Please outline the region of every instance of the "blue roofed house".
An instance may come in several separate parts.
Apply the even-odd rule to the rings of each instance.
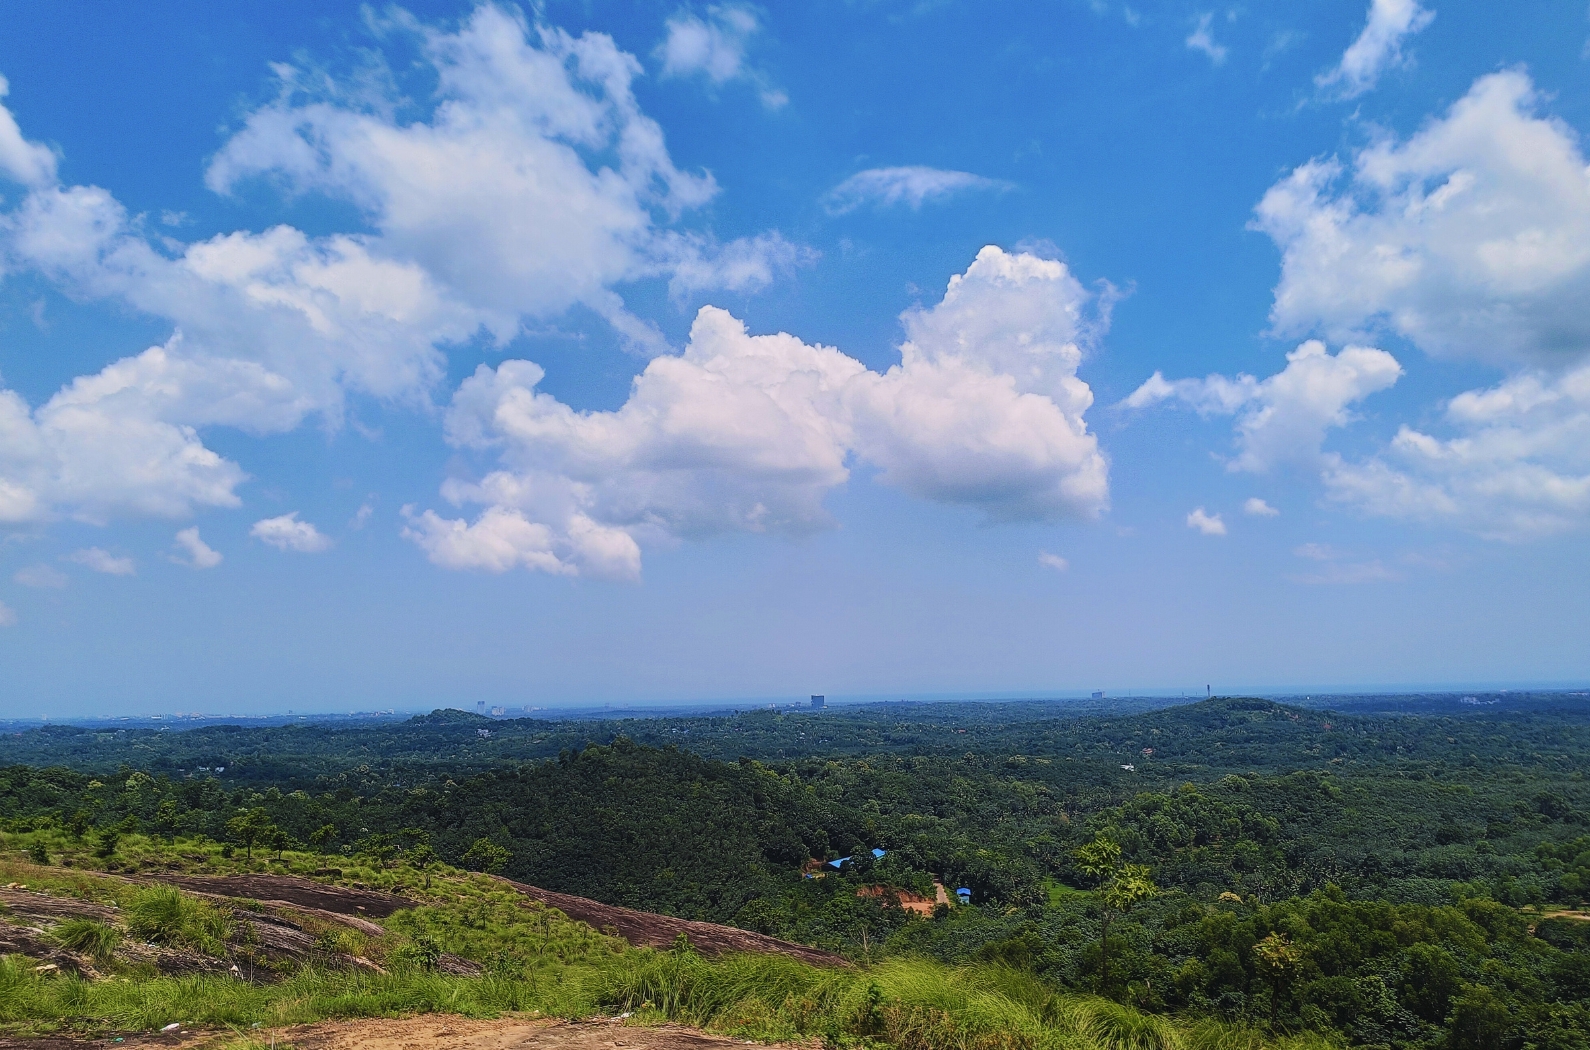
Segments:
[[[828,866],[838,870],[846,863],[852,860],[853,856],[845,856],[827,862]],[[880,859],[886,855],[886,850],[875,848],[870,851],[874,860]]]

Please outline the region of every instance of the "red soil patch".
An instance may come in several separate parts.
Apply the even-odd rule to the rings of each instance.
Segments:
[[[935,907],[935,901],[925,896],[896,887],[880,885],[858,887],[856,896],[863,898],[885,898],[892,895],[898,902],[900,907],[904,910],[928,916],[933,914]]]

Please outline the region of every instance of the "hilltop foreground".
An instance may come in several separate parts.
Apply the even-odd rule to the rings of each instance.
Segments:
[[[1045,705],[890,705],[868,710],[592,723],[499,722],[456,713],[320,732],[295,726],[144,734],[51,729],[0,740],[0,755],[50,755],[59,765],[0,768],[0,919],[0,1022],[18,1034],[130,1037],[178,1024],[242,1038],[331,1019],[444,1013],[537,1020],[618,1017],[632,1024],[680,1023],[736,1038],[930,1050],[1054,1047],[1153,1050],[1328,1044],[1419,1050],[1585,1050],[1590,1026],[1590,718],[1573,697],[1535,698],[1401,714],[1340,712],[1231,698],[1117,715]]]

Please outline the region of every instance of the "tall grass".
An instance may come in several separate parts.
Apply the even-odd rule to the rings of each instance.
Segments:
[[[31,1031],[79,1030],[89,1031],[157,1029],[171,1023],[214,1028],[302,1024],[330,1018],[399,1017],[422,1013],[447,1013],[490,1018],[513,1010],[569,1017],[589,1016],[596,1008],[585,980],[568,973],[565,980],[527,981],[493,977],[460,978],[416,971],[379,974],[307,969],[286,980],[269,984],[255,984],[233,978],[212,975],[93,981],[73,976],[43,977],[26,959],[0,958],[0,1022]]]
[[[130,934],[151,943],[203,952],[212,955],[223,955],[230,924],[228,916],[216,907],[182,892],[174,886],[156,885],[137,890],[124,906],[123,920]]]
[[[831,1046],[871,1038],[904,1050],[1326,1050],[1334,1044],[1319,1036],[1278,1038],[1209,1020],[1188,1023],[1146,1013],[1098,997],[1058,994],[1029,974],[996,966],[949,967],[925,960],[895,959],[864,970],[821,969],[783,957],[743,955],[706,961],[690,952],[630,952],[603,970],[596,992],[600,1002],[612,1008],[691,1024],[743,1038],[784,1041],[818,1037]]]
[[[122,938],[121,931],[113,926],[96,920],[84,918],[68,918],[57,925],[50,933],[52,939],[65,950],[90,957],[98,963],[105,963],[111,960]]]

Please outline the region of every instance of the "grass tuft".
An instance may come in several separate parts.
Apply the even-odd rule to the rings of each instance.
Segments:
[[[89,918],[68,918],[51,930],[51,938],[65,950],[90,957],[99,963],[105,963],[111,959],[122,938],[121,931],[113,926]]]
[[[148,942],[176,948],[185,948],[213,955],[223,955],[230,924],[228,917],[218,908],[181,892],[176,887],[157,885],[140,889],[125,905],[124,918],[129,933]]]

